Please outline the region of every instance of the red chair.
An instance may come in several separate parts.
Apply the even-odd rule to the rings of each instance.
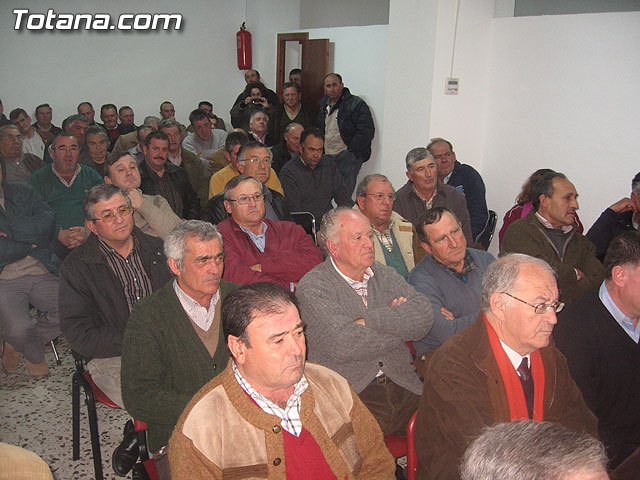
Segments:
[[[92,380],[91,375],[85,370],[84,365],[85,360],[75,352],[71,351],[75,359],[76,370],[72,378],[72,424],[73,432],[72,436],[73,460],[78,460],[80,457],[80,390],[81,386],[84,393],[87,410],[90,432],[94,468],[96,480],[104,480],[100,444],[96,405],[97,401],[109,407],[119,409],[121,407],[112,401]]]
[[[147,447],[146,438],[146,434],[147,426],[146,422],[140,421],[134,419],[134,428],[138,436],[138,442],[140,451],[139,456],[140,462],[134,466],[132,480],[158,480],[158,477],[155,465],[155,460],[150,457]]]
[[[417,411],[411,418],[408,423],[407,428],[407,470],[408,480],[415,480],[417,467],[417,458],[415,449],[414,436],[414,430],[417,413]]]

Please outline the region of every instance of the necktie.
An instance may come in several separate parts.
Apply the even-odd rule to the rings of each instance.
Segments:
[[[534,386],[533,380],[531,376],[531,372],[528,364],[528,360],[526,357],[522,359],[521,365],[517,369],[522,386],[526,402],[529,418],[532,418],[533,408]]]

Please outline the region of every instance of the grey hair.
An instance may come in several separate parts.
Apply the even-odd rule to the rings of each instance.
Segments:
[[[424,159],[429,158],[433,159],[432,155],[427,148],[423,147],[418,147],[409,151],[406,156],[405,161],[407,171],[410,172],[412,168],[415,163]]]
[[[74,122],[79,121],[88,125],[88,122],[85,117],[79,114],[73,114],[64,119],[64,120],[62,124],[62,131],[63,129],[66,133],[70,127],[71,128]],[[89,102],[85,102],[83,103],[87,103]]]
[[[104,128],[98,125],[92,125],[87,128],[85,132],[85,139],[86,139],[91,135],[100,135],[104,137],[106,140],[108,144],[110,140],[106,131]]]
[[[293,123],[289,123],[285,128],[283,133],[289,133],[289,132],[292,128],[299,127],[303,130],[304,130],[304,127],[302,125],[298,123],[292,122]]]
[[[251,180],[255,182],[259,186],[261,193],[263,190],[263,185],[261,181],[253,177],[243,174],[241,174],[234,177],[228,181],[224,188],[223,192],[223,196],[224,200],[231,201],[230,192],[243,182]]]
[[[493,293],[498,292],[509,292],[514,289],[518,281],[520,271],[523,266],[532,264],[537,265],[555,278],[556,274],[546,261],[525,254],[513,253],[501,257],[490,265],[485,272],[482,282],[481,302],[480,307],[483,312],[487,313],[491,311],[490,302],[490,298]]]
[[[340,227],[339,219],[340,215],[346,212],[354,212],[354,210],[348,207],[340,206],[326,212],[323,216],[321,224],[317,234],[319,246],[323,249],[327,256],[329,256],[329,252],[326,245],[326,241],[330,239],[335,242],[335,237]]]
[[[216,238],[220,241],[221,247],[223,250],[223,240],[222,236],[216,227],[208,222],[197,220],[189,220],[180,223],[166,235],[164,242],[164,252],[167,259],[171,258],[175,261],[178,268],[182,271],[184,264],[184,257],[186,250],[186,245],[187,239],[192,238],[200,242],[206,242]]]
[[[261,113],[265,115],[267,119],[268,122],[269,118],[269,115],[265,112],[267,111],[256,109],[258,110],[253,111],[250,116],[249,123],[251,123],[252,122],[255,115],[259,113]]]
[[[5,133],[3,133],[7,130],[18,130],[19,133],[19,130],[17,126],[13,124],[7,124],[0,127],[0,139],[4,138]]]
[[[146,116],[144,119],[143,124],[146,125],[153,126],[155,130],[160,121],[160,118],[156,116]]]
[[[366,176],[360,181],[356,189],[356,198],[364,195],[367,189],[370,182],[375,179],[389,183],[391,186],[393,191],[395,192],[393,186],[390,181],[385,175],[377,173],[373,173]]]
[[[158,130],[162,130],[163,128],[167,128],[176,127],[180,130],[180,123],[174,119],[164,119],[158,123],[157,128]]]
[[[252,141],[254,140],[248,142],[241,146],[241,148],[238,153],[238,163],[244,163],[246,160],[246,152],[247,150],[259,148],[268,150],[270,161],[274,160],[273,159],[273,155],[270,149],[262,143],[258,141]]]
[[[491,480],[498,479],[521,480],[557,480],[569,475],[594,473],[606,470],[608,460],[603,444],[588,434],[574,431],[556,423],[526,420],[507,423],[501,423],[485,428],[481,436],[472,442],[466,451],[460,467],[462,480]]]
[[[128,207],[131,208],[131,202],[126,193],[116,186],[112,184],[101,184],[93,187],[87,192],[82,202],[82,208],[86,221],[93,221],[95,217],[94,205],[99,202],[107,201],[117,194],[122,195],[125,199]]]

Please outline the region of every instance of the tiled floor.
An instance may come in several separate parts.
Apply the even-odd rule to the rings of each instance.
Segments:
[[[13,374],[0,373],[0,441],[25,448],[38,454],[48,463],[56,480],[84,480],[95,479],[89,434],[89,429],[83,397],[81,397],[81,418],[80,422],[81,440],[80,460],[72,461],[71,382],[71,378],[75,368],[72,355],[62,336],[57,348],[63,365],[56,365],[51,347],[46,347],[46,359],[51,371],[47,378],[36,378],[29,376],[23,358],[17,372]],[[100,404],[97,407],[104,475],[104,479],[118,479],[111,467],[111,454],[122,438],[122,429],[128,417],[125,411],[112,409]]]

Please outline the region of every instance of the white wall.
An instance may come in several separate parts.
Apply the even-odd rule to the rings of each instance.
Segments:
[[[300,19],[300,27],[305,28],[325,28],[347,26],[380,25],[389,23],[389,6],[390,0],[343,0],[339,1],[333,0],[301,0]]]
[[[237,69],[235,34],[245,19],[245,2],[196,0],[180,3],[168,0],[125,1],[77,0],[42,2],[34,0],[7,0],[0,3],[0,63],[3,67],[0,73],[1,87],[0,94],[7,112],[19,106],[31,112],[37,104],[47,102],[53,106],[55,123],[59,126],[64,117],[74,112],[79,101],[90,100],[97,109],[103,103],[130,104],[134,109],[138,123],[147,115],[158,115],[160,101],[167,99],[175,103],[177,120],[187,123],[189,112],[197,106],[198,101],[206,99],[214,103],[215,111],[228,121],[232,102],[244,87],[243,71]],[[181,13],[184,17],[181,31],[157,32],[42,32],[13,31],[13,8],[28,8],[34,12],[46,12],[47,7],[65,13]],[[253,35],[254,67],[260,70],[267,84],[273,89],[275,83],[276,31],[297,30],[299,23],[299,0],[250,0],[248,4],[247,25]]]
[[[562,171],[575,185],[580,195],[580,217],[588,229],[603,209],[630,192],[630,180],[640,169],[640,92],[637,84],[640,77],[640,13],[608,14],[505,18],[494,20],[485,141],[481,171],[487,185],[489,207],[497,211],[500,218],[512,204],[524,180],[536,169],[546,167]]]

